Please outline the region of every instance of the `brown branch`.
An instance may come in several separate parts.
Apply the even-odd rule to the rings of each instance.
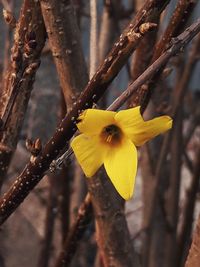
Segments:
[[[86,229],[92,218],[92,207],[90,195],[88,193],[84,201],[81,205],[78,211],[78,214],[75,222],[67,235],[66,239],[64,243],[63,249],[59,255],[57,260],[56,261],[55,267],[65,267],[69,266],[73,256],[77,248],[78,244],[78,242],[82,237]]]
[[[172,39],[171,47],[156,60],[153,64],[148,67],[148,69],[143,72],[134,82],[130,84],[127,90],[123,92],[121,96],[115,100],[109,108],[109,110],[116,110],[127,101],[131,94],[135,93],[140,86],[146,81],[148,80],[159,71],[159,69],[163,67],[168,61],[171,57],[175,55],[192,39],[195,35],[199,33],[200,29],[200,20],[197,21],[197,22],[193,24],[185,31],[173,40]],[[177,90],[182,97],[185,92],[186,84],[187,83],[190,76],[191,70],[194,66],[196,61],[196,58],[192,56],[195,55],[195,52],[198,47],[197,42],[196,42],[193,48],[193,52],[192,52],[190,61],[187,66],[185,71],[184,78],[179,85],[179,89],[177,89]],[[177,101],[174,110],[174,114],[179,105],[178,106],[179,101]]]
[[[48,265],[50,258],[52,246],[53,234],[54,227],[56,215],[55,210],[57,207],[57,193],[56,182],[55,177],[49,177],[49,195],[48,200],[46,217],[45,222],[45,231],[43,241],[42,239],[41,249],[38,262],[38,267],[48,267]]]
[[[200,257],[200,215],[199,218],[197,222],[195,233],[194,232],[192,244],[187,259],[185,266],[186,267],[199,267]]]
[[[171,133],[167,133],[165,137],[160,151],[159,158],[156,168],[155,180],[154,189],[154,193],[152,197],[152,200],[150,204],[150,216],[147,223],[148,224],[147,228],[149,229],[153,229],[153,227],[155,222],[156,204],[158,199],[159,201],[159,195],[163,196],[163,193],[160,194],[161,189],[160,187],[162,184],[162,175],[163,165],[167,156],[169,150],[171,139]],[[197,37],[197,38],[193,43],[189,58],[187,64],[186,64],[183,72],[181,81],[178,84],[176,88],[177,94],[176,98],[172,106],[171,115],[174,119],[175,118],[178,110],[181,105],[187,89],[187,86],[189,82],[191,75],[192,71],[194,68],[197,61],[196,56],[196,52],[198,51],[199,43],[199,37]],[[145,245],[146,255],[145,259],[147,263],[148,262],[150,253],[150,245],[152,237],[152,231],[153,230],[149,230],[147,237],[146,235]],[[144,105],[145,107],[145,102]]]
[[[183,138],[182,133],[183,127],[182,123],[183,119],[183,112],[182,108],[180,108],[176,117],[176,119],[173,123],[172,138],[170,152],[171,157],[169,177],[169,187],[166,193],[166,206],[165,204],[167,222],[170,226],[171,231],[166,232],[165,260],[166,266],[172,266],[177,256],[177,249],[178,249],[176,236],[177,232],[178,219],[179,215],[179,199],[180,193],[181,175],[183,144]]]
[[[4,7],[3,13],[4,19],[7,24],[6,30],[6,34],[4,48],[4,55],[3,70],[3,74],[2,76],[4,77],[6,73],[8,67],[9,61],[9,55],[11,44],[12,34],[13,30],[16,26],[16,20],[13,14],[13,8],[14,4],[12,0],[10,3],[5,3],[9,6],[6,6],[4,2]]]
[[[163,52],[167,47],[172,37],[176,36],[178,34],[182,31],[183,31],[186,21],[187,23],[188,18],[192,11],[197,1],[193,0],[179,0],[168,25],[162,37],[155,47],[154,54],[152,61],[156,60]]]
[[[186,149],[192,137],[194,132],[195,132],[195,130],[200,123],[200,115],[199,102],[197,102],[195,106],[196,106],[195,109],[197,110],[193,110],[193,112],[191,120],[189,123],[189,124],[186,135],[184,139],[184,148]],[[200,48],[200,43],[199,46]],[[200,37],[199,38],[200,40]]]
[[[149,12],[156,8],[160,13],[168,2],[169,1],[160,1],[147,1],[143,8],[137,15],[132,23],[128,27],[121,36],[119,41],[116,42],[113,48],[104,62],[100,67],[79,98],[74,104],[72,108],[62,122],[54,135],[44,147],[40,155],[36,158],[35,162],[29,162],[24,170],[7,193],[4,196],[0,202],[0,223],[1,225],[21,203],[29,193],[42,178],[44,173],[48,168],[52,160],[59,154],[60,150],[66,147],[67,143],[76,131],[76,120],[80,112],[84,109],[90,107],[97,102],[124,64],[139,42],[142,38],[145,32],[141,33],[138,28],[143,22]]]
[[[161,39],[156,46],[152,60],[152,62],[156,60],[166,49],[168,46],[170,42],[172,37],[174,37],[182,31],[186,22],[189,18],[194,6],[196,2],[194,1],[183,0],[179,0],[176,8],[171,18],[168,26]],[[133,104],[135,106],[139,105],[137,104],[139,103],[143,103],[142,105],[143,107],[142,112],[144,112],[145,108],[146,108],[151,97],[155,89],[157,83],[160,78],[160,76],[162,73],[163,69],[161,69],[151,80],[140,89],[140,87],[133,97],[135,100]],[[173,24],[176,23],[178,24]]]
[[[127,223],[125,218],[124,209],[124,201],[113,187],[112,183],[107,177],[102,168],[96,176],[91,179],[88,179],[88,183],[89,191],[91,195],[91,199],[94,210],[96,222],[96,236],[97,242],[101,256],[104,266],[140,266],[138,259],[132,245],[131,241],[131,237],[128,230]]]
[[[199,188],[200,180],[200,149],[199,147],[196,153],[195,158],[195,162],[193,168],[194,171],[193,174],[190,186],[187,190],[187,193],[184,207],[183,216],[183,220],[181,225],[180,232],[178,237],[178,241],[177,262],[177,266],[181,266],[181,262],[183,264],[185,260],[187,249],[189,245],[192,228],[194,212],[195,205],[197,193]]]
[[[186,38],[188,43],[189,39],[190,41],[190,37],[188,40],[188,30],[181,34],[180,36],[180,40],[178,36],[179,42],[177,39],[175,43],[175,44],[172,45],[172,48],[170,48],[157,60],[140,76],[136,80],[136,81],[131,84],[128,88],[108,109],[109,110],[117,110],[120,106],[124,104],[131,95],[131,94],[135,92],[135,90],[149,79],[162,65],[162,64],[166,64],[167,60],[169,60],[169,57],[177,53],[183,45],[186,45]],[[200,24],[200,20],[198,24],[199,26]],[[61,255],[60,257],[60,263],[61,261]],[[193,27],[195,25],[192,25],[192,29]],[[200,30],[200,29],[198,26],[199,30]],[[70,247],[70,245],[67,246]],[[67,250],[66,253],[68,253]],[[190,32],[189,35],[191,34]]]
[[[81,38],[79,29],[77,23],[77,19],[74,13],[74,8],[70,0],[64,1],[51,0],[49,1],[40,1],[42,13],[47,31],[50,46],[56,67],[62,91],[62,98],[64,98],[62,105],[62,112],[61,120],[65,115],[67,110],[71,109],[73,104],[76,100],[88,81],[88,77],[87,70],[81,45]],[[76,175],[76,171],[70,167],[72,166],[64,168],[58,177],[59,183],[63,185],[60,188],[60,193],[63,197],[59,203],[61,211],[61,223],[63,231],[62,237],[64,241],[66,231],[74,216],[74,212],[68,213],[75,207],[79,207],[85,195],[86,188],[84,179],[81,179],[80,175]],[[75,189],[70,191],[70,185],[74,186],[74,185],[78,184]]]
[[[87,69],[84,58],[81,45],[81,38],[75,15],[74,14],[74,8],[69,0],[60,2],[60,1],[53,0],[45,1],[41,0],[40,2],[46,28],[49,39],[50,46],[57,70],[61,86],[68,109],[71,108],[73,103],[88,81]]]
[[[186,151],[185,149],[183,152],[185,162],[187,167],[191,174],[192,172],[193,174],[193,165],[191,160],[189,156]]]
[[[20,130],[22,126],[29,98],[30,98],[31,91],[36,71],[40,63],[39,59],[41,51],[44,45],[46,36],[43,21],[41,15],[39,3],[32,0],[31,1],[25,0],[21,11],[19,20],[16,27],[14,42],[12,53],[11,63],[4,81],[4,86],[2,92],[0,112],[3,121],[3,125],[1,130],[0,153],[0,160],[1,164],[0,173],[0,187],[10,162],[11,157],[16,147]],[[30,12],[26,13],[28,9]]]
[[[153,51],[155,50],[151,49],[154,47],[156,41],[158,29],[158,27],[152,31],[147,34],[146,35],[141,42],[137,49],[135,54],[132,58],[131,75],[131,79],[134,81],[138,76],[142,74],[152,61]],[[159,25],[160,15],[160,13],[154,12],[148,17],[147,17],[146,21]],[[128,104],[128,106],[131,107],[135,106],[135,99],[134,95],[129,99]]]
[[[133,94],[134,94],[137,89],[153,76],[154,76],[156,72],[158,72],[160,68],[168,62],[168,60],[179,52],[182,52],[182,50],[194,36],[196,33],[197,35],[200,30],[200,21],[199,19],[196,23],[192,24],[188,29],[181,34],[173,41],[171,43],[171,47],[170,47],[153,63],[133,82],[129,84],[128,88],[107,108],[107,110],[114,111],[118,110],[129,98]],[[64,162],[70,157],[73,152],[70,148],[66,153],[66,156],[61,156],[62,160],[59,157],[58,162],[53,162],[52,171],[57,168],[56,166],[58,165],[58,170]],[[180,85],[180,88],[185,88],[186,79],[188,83],[188,81],[189,75],[188,77],[188,72],[187,70],[187,75],[182,75],[185,77],[183,81],[182,85]],[[195,54],[196,49],[198,49],[198,45],[197,47],[195,43],[194,47],[193,52],[191,55]],[[195,60],[192,55],[192,59],[193,58],[190,62],[190,65]],[[187,67],[184,69],[188,69],[188,65]],[[183,90],[178,90],[179,92]]]

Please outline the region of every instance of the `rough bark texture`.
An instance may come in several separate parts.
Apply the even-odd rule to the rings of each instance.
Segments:
[[[40,63],[40,55],[41,51],[44,46],[46,38],[46,34],[40,10],[39,2],[25,0],[21,12],[19,20],[17,24],[14,39],[14,44],[12,50],[12,57],[3,85],[1,96],[1,103],[0,112],[3,122],[1,131],[0,152],[0,160],[1,164],[0,173],[0,187],[2,183],[18,140],[18,136],[22,126],[24,118],[31,92],[35,76],[36,71]]]
[[[89,190],[92,199],[92,203],[94,207],[95,216],[96,220],[96,234],[97,242],[99,246],[102,260],[105,267],[109,267],[113,266],[117,267],[128,266],[126,267],[140,266],[137,256],[135,254],[128,229],[124,213],[124,201],[119,197],[118,193],[114,190],[113,186],[107,177],[100,171],[98,176],[92,179],[88,180]],[[98,191],[96,190],[98,187]]]

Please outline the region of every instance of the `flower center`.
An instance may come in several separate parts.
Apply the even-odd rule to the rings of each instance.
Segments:
[[[123,134],[120,128],[117,126],[113,124],[114,125],[109,125],[103,128],[103,129],[100,135],[102,141],[107,144],[114,145],[120,144],[120,143],[122,139]]]

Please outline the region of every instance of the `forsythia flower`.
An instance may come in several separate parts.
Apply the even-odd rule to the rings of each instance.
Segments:
[[[137,168],[137,153],[136,146],[140,146],[150,139],[168,130],[172,127],[172,119],[168,116],[161,116],[148,121],[144,121],[140,113],[140,107],[138,107],[116,112],[93,109],[86,109],[79,117],[77,126],[82,134],[74,138],[71,143],[72,148],[79,163],[87,177],[92,177],[103,164],[108,175],[119,194],[126,200],[130,199],[133,194],[135,179]]]

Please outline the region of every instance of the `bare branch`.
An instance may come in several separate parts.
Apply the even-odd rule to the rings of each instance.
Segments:
[[[1,131],[0,152],[0,161],[2,164],[0,169],[1,185],[3,181],[3,178],[6,172],[13,152],[14,152],[18,139],[19,133],[21,129],[23,122],[34,79],[36,71],[41,61],[39,60],[41,51],[45,44],[46,34],[40,10],[39,2],[25,0],[21,11],[19,20],[17,24],[14,39],[14,44],[12,50],[12,54],[11,63],[4,81],[4,86],[3,86],[0,109],[0,114],[3,121],[3,125]],[[27,15],[27,10],[29,11],[28,15]]]
[[[62,122],[54,135],[44,147],[40,155],[36,159],[34,163],[29,162],[24,170],[7,193],[5,194],[0,203],[1,210],[0,211],[0,223],[3,223],[10,215],[21,203],[38,182],[42,179],[44,173],[48,168],[52,160],[59,154],[60,150],[67,146],[67,143],[76,131],[76,120],[78,116],[83,109],[90,107],[97,102],[124,64],[130,55],[137,46],[139,42],[143,37],[144,31],[142,34],[138,28],[142,24],[146,17],[153,8],[157,8],[160,13],[168,1],[158,1],[147,1],[145,5],[146,11],[143,7],[142,9],[121,36],[119,41],[116,42],[113,48],[104,62],[100,67],[79,98],[74,104],[72,108]]]

